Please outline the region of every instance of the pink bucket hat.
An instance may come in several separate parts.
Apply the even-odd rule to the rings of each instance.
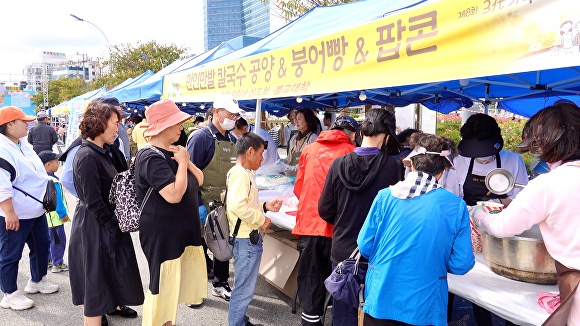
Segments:
[[[146,109],[145,114],[148,124],[147,130],[145,131],[144,136],[147,137],[155,136],[164,130],[170,127],[184,122],[190,119],[191,115],[181,111],[173,101],[168,99],[155,102]]]

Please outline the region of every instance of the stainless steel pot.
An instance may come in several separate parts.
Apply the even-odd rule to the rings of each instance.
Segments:
[[[487,266],[494,272],[499,275],[512,279],[525,282],[540,284],[556,284],[556,272],[554,259],[548,253],[536,224],[533,228],[517,236],[506,238],[497,238],[481,231],[483,246],[482,250]]]

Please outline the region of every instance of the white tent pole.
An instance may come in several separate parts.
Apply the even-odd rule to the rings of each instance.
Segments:
[[[262,99],[257,99],[256,102],[256,106],[255,115],[256,113],[255,120],[255,133],[258,134],[259,130],[260,127],[261,129],[261,113]]]

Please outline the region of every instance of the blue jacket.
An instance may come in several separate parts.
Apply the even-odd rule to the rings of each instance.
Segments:
[[[400,199],[392,196],[389,188],[380,191],[374,201],[357,240],[361,254],[369,259],[369,268],[366,275],[364,312],[377,319],[390,319],[416,325],[447,325],[447,273],[465,275],[475,264],[470,235],[469,216],[465,203],[462,199],[442,188],[433,190],[423,195],[409,199]]]

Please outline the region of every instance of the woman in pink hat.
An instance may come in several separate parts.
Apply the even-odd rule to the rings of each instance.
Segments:
[[[149,144],[139,151],[136,157],[135,166],[137,201],[141,204],[150,188],[152,189],[143,209],[140,221],[140,240],[143,251],[149,263],[150,281],[143,309],[143,325],[172,325],[176,324],[177,305],[181,303],[190,304],[200,303],[207,294],[207,277],[205,257],[201,245],[201,228],[198,213],[198,190],[203,181],[203,173],[191,162],[187,150],[181,146],[172,146],[178,139],[183,128],[181,124],[192,117],[181,111],[172,100],[161,100],[151,105],[145,112],[146,117],[149,124],[144,134]]]

